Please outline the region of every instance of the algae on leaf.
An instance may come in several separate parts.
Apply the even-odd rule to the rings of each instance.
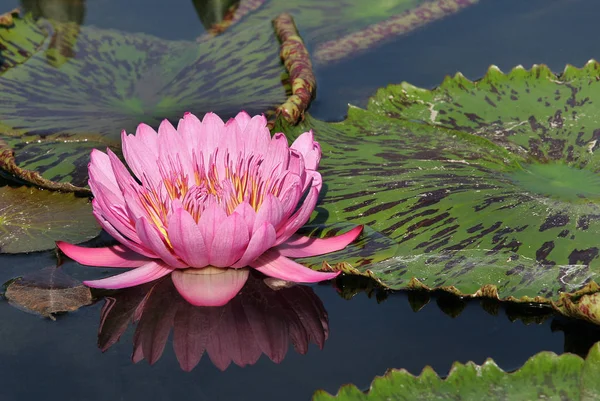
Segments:
[[[339,267],[348,272],[370,275],[391,289],[423,288],[447,290],[460,295],[488,296],[502,299],[551,303],[570,315],[576,314],[563,308],[560,294],[581,290],[584,294],[597,291],[599,247],[600,227],[600,164],[596,155],[597,139],[600,134],[600,113],[594,103],[600,99],[600,65],[592,61],[580,70],[570,66],[557,77],[544,66],[534,66],[529,72],[519,66],[506,75],[493,67],[481,81],[471,82],[460,75],[448,79],[437,89],[429,91],[402,84],[382,89],[371,99],[367,111],[351,107],[346,120],[340,123],[324,123],[309,117],[299,127],[279,126],[287,132],[296,134],[313,128],[323,149],[321,169],[326,187],[324,197],[317,208],[315,224],[349,223],[365,224],[378,233],[379,250],[372,246],[361,254],[348,254],[342,251],[325,258],[329,263],[349,262]],[[313,258],[305,262],[321,265],[323,258]],[[394,244],[394,256],[390,257],[390,242]]]
[[[390,370],[385,376],[376,378],[366,394],[352,385],[343,386],[335,397],[323,391],[319,391],[313,396],[313,401],[367,401],[400,400],[413,401],[446,400],[462,401],[471,400],[487,400],[491,401],[502,400],[594,400],[600,398],[600,384],[598,377],[600,362],[600,347],[597,343],[591,349],[586,359],[570,354],[557,355],[550,352],[542,352],[532,357],[517,371],[509,373],[503,371],[490,359],[480,366],[470,362],[466,364],[455,363],[447,377],[442,379],[430,367],[426,367],[419,376],[413,376],[405,370]]]

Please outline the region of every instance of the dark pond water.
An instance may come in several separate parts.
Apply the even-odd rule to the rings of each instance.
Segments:
[[[350,288],[371,285],[350,281],[312,287],[328,312],[329,336],[322,351],[312,344],[304,356],[290,348],[280,365],[263,356],[255,365],[241,368],[233,364],[224,371],[217,369],[205,355],[191,372],[181,371],[170,338],[161,357],[152,367],[145,361],[135,364],[131,361],[134,328],[129,327],[118,343],[102,354],[97,345],[97,335],[103,301],[52,321],[21,312],[5,302],[0,302],[0,400],[304,400],[308,400],[316,389],[323,388],[333,393],[343,383],[353,383],[366,390],[374,376],[383,374],[388,368],[405,368],[416,375],[427,364],[443,375],[447,373],[454,361],[481,363],[490,356],[505,370],[516,369],[535,353],[544,350],[585,354],[592,343],[600,338],[600,331],[589,325],[554,316],[545,309],[519,307],[477,300],[465,301],[442,294],[401,293],[387,294],[372,288],[346,300],[338,292],[350,297]],[[595,0],[484,0],[459,14],[429,25],[409,35],[392,39],[368,52],[332,65],[317,67],[319,93],[310,111],[320,119],[342,120],[348,103],[363,105],[376,88],[401,81],[408,81],[418,86],[433,87],[446,75],[461,71],[469,78],[476,79],[493,63],[505,71],[518,64],[545,63],[558,72],[567,62],[580,66],[591,58],[599,57],[596,35],[600,3]],[[170,39],[193,39],[204,32],[190,0],[88,0],[85,9],[85,24],[134,32],[144,32]],[[55,263],[50,252],[21,256],[0,256],[0,282]],[[107,272],[66,262],[64,270],[78,279],[97,277]],[[3,11],[19,5],[17,0],[2,0]]]

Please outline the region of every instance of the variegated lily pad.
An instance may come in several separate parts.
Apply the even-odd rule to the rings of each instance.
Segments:
[[[91,211],[91,204],[87,198],[76,197],[75,195],[25,187],[15,188],[5,186],[0,188],[0,253],[14,253],[40,251],[53,248],[56,241],[60,240],[75,243],[86,241],[98,235],[100,230]]]
[[[599,288],[591,281],[599,281],[600,195],[600,162],[596,151],[600,128],[600,112],[595,102],[600,100],[600,65],[592,61],[582,69],[568,67],[562,75],[554,75],[544,66],[536,66],[528,71],[519,66],[506,75],[493,67],[481,81],[472,82],[459,75],[448,79],[437,89],[430,91],[403,84],[381,89],[364,110],[352,107],[346,120],[340,123],[324,123],[308,117],[300,127],[283,129],[292,132],[314,129],[323,149],[322,169],[326,189],[314,223],[329,224],[344,221],[368,226],[379,233],[377,243],[390,244],[380,236],[393,240],[395,255],[390,258],[387,244],[374,253],[372,247],[361,255],[341,252],[326,258],[330,263],[350,262],[342,267],[347,271],[370,275],[392,289],[441,288],[462,295],[488,296],[513,300],[563,303],[559,294],[579,291],[573,301],[585,306],[587,318],[599,322],[598,311],[582,303],[587,295]],[[323,257],[306,261],[320,266]],[[565,312],[575,316],[577,307]]]

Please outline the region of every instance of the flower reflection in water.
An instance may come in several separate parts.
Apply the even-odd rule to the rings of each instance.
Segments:
[[[298,285],[287,288],[273,289],[266,284],[261,274],[252,272],[238,295],[225,305],[218,307],[200,307],[192,305],[181,297],[168,276],[144,285],[123,289],[106,297],[106,303],[102,309],[98,341],[99,347],[104,351],[117,342],[130,323],[137,322],[134,338],[133,361],[137,363],[145,358],[152,365],[160,358],[164,350],[171,328],[173,329],[173,346],[182,370],[189,371],[196,366],[205,352],[216,367],[224,371],[232,362],[240,367],[255,364],[263,353],[277,364],[283,360],[291,343],[298,354],[306,354],[310,341],[322,348],[328,336],[328,316],[322,302],[310,287]]]

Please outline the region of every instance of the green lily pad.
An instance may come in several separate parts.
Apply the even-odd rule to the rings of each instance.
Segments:
[[[521,369],[511,373],[507,373],[500,369],[491,359],[479,366],[470,361],[466,364],[455,363],[447,377],[442,379],[430,367],[426,367],[419,376],[413,376],[405,370],[391,370],[384,376],[374,380],[368,393],[364,393],[353,385],[343,386],[335,397],[320,390],[313,396],[313,401],[324,401],[328,400],[347,401],[407,400],[414,401],[441,400],[452,400],[456,401],[469,400],[594,400],[600,398],[600,385],[598,379],[600,372],[600,346],[595,344],[585,360],[573,354],[564,354],[560,356],[550,352],[542,352],[529,359]]]
[[[152,36],[86,27],[80,28],[75,24],[60,26],[64,29],[77,30],[71,35],[64,33],[61,40],[75,40],[68,55],[61,55],[47,43],[24,62],[6,70],[0,76],[0,85],[3,89],[0,107],[0,131],[10,135],[21,134],[35,135],[43,139],[54,136],[102,135],[107,143],[118,143],[121,130],[133,131],[141,121],[157,127],[164,117],[176,121],[188,110],[200,115],[211,110],[225,116],[232,116],[244,108],[252,114],[272,110],[286,99],[286,90],[281,80],[285,70],[279,59],[279,44],[269,19],[251,27],[204,40],[200,43],[163,40]],[[14,29],[39,34],[41,26],[50,30],[50,24],[45,20],[39,20],[38,25],[31,25],[31,20],[14,17]],[[0,38],[0,50],[5,43]],[[58,63],[57,57],[66,58]]]
[[[53,248],[58,240],[74,243],[79,243],[97,236],[100,230],[93,216],[89,200],[74,195],[25,187],[13,188],[5,186],[0,188],[0,253],[15,253],[39,251]]]
[[[595,61],[580,70],[570,66],[558,77],[542,65],[527,71],[519,66],[505,76],[495,67],[479,82],[470,82],[460,75],[448,79],[437,89],[429,91],[403,84],[381,89],[370,102],[367,110],[350,107],[347,120],[340,123],[325,123],[309,117],[298,127],[288,127],[282,121],[279,128],[293,134],[313,128],[324,151],[321,166],[325,189],[313,223],[325,225],[342,222],[367,225],[378,234],[379,250],[369,255],[339,252],[330,256],[304,260],[308,264],[319,266],[325,258],[337,262],[346,257],[346,264],[338,266],[347,272],[369,275],[391,289],[440,288],[461,295],[487,296],[501,299],[542,302],[559,302],[561,293],[598,291],[591,281],[599,281],[600,183],[596,138],[600,136],[600,114],[594,103],[600,96],[600,67]],[[389,241],[381,241],[381,235],[395,242],[394,256],[389,258]]]

